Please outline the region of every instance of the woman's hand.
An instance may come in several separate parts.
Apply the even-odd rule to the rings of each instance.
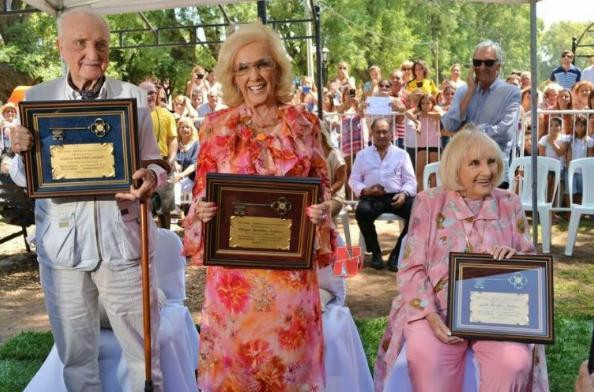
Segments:
[[[445,344],[454,344],[463,342],[462,338],[451,335],[451,332],[448,328],[444,323],[441,318],[437,313],[432,312],[425,317],[436,338]]]
[[[516,250],[512,248],[505,246],[495,246],[490,253],[492,255],[494,259],[499,260],[510,258],[514,255],[516,254]]]
[[[308,207],[306,212],[310,219],[313,224],[319,224],[325,220],[327,216],[327,214],[330,209],[328,203],[325,202],[317,204],[311,205]]]
[[[184,178],[185,177],[182,173],[178,172],[176,172],[173,174],[174,182],[178,182]]]
[[[213,202],[207,202],[199,199],[195,202],[194,213],[197,219],[204,223],[210,221],[215,215],[218,209],[217,205]]]

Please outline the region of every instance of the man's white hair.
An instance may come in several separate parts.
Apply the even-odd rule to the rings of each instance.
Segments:
[[[490,40],[485,40],[476,45],[476,46],[473,53],[475,53],[480,49],[486,48],[490,48],[494,50],[496,55],[496,59],[498,60],[498,63],[503,64],[504,61],[502,48],[501,47],[497,42]]]
[[[110,30],[109,25],[105,19],[91,8],[83,7],[77,7],[75,8],[71,8],[63,12],[58,16],[57,21],[57,34],[58,38],[62,37],[64,21],[71,15],[83,15],[91,17],[96,19],[102,23],[105,27],[109,36]]]

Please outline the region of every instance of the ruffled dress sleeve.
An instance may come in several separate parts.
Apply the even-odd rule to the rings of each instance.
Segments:
[[[309,175],[311,177],[319,177],[321,180],[321,190],[317,203],[331,200],[330,184],[325,157],[323,150],[321,139],[319,119],[314,115],[308,113],[313,125],[311,134],[313,138],[312,143],[311,165]],[[324,221],[316,227],[316,234],[317,246],[315,252],[315,261],[319,269],[333,263],[337,242],[336,233],[333,221],[330,213],[327,213]]]
[[[195,183],[193,189],[193,200],[204,197],[206,192],[206,175],[210,172],[217,172],[217,162],[212,153],[213,148],[213,144],[217,143],[217,136],[214,134],[212,124],[207,115],[200,129],[201,148],[196,162]],[[191,263],[199,265],[203,264],[204,238],[203,233],[204,225],[200,220],[196,219],[194,211],[195,204],[192,202],[184,224],[184,255],[191,258]]]

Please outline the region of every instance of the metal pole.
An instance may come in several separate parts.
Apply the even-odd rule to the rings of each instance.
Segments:
[[[306,39],[306,50],[307,72],[307,76],[313,79],[314,75],[314,69],[313,44],[312,39]],[[311,22],[306,22],[305,25],[306,36],[312,36],[312,26]],[[306,15],[311,17],[312,10],[310,9],[308,0],[304,0],[304,4]]]
[[[537,56],[536,52],[537,48],[537,31],[536,4],[537,0],[531,0],[530,5],[530,51],[531,73],[531,125],[532,123],[531,138],[532,142],[531,151],[532,193],[532,225],[533,243],[536,248],[538,239],[538,231],[537,194],[537,135],[538,131],[537,116],[538,99],[537,80]]]
[[[317,96],[318,100],[317,105],[319,118],[323,120],[323,109],[322,105],[323,101],[322,92],[322,49],[320,31],[320,8],[318,4],[314,5],[312,0],[312,7],[314,22],[314,26],[316,42],[316,74]]]
[[[267,0],[258,0],[257,3],[257,7],[258,17],[261,21],[263,24],[267,24],[266,2],[266,1]]]

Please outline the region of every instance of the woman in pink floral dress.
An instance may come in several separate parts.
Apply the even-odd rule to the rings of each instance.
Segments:
[[[206,173],[213,172],[260,175],[321,177],[323,194],[319,204],[308,207],[310,218],[317,226],[315,264],[322,267],[329,262],[334,242],[334,234],[328,208],[329,190],[318,119],[302,108],[286,105],[290,100],[291,83],[290,64],[278,35],[263,25],[256,23],[243,26],[228,38],[220,50],[216,72],[222,87],[224,101],[230,108],[210,114],[205,120],[200,132],[201,150],[198,160],[194,191],[194,202],[186,220],[185,251],[194,263],[202,264],[204,240],[202,234],[203,224],[214,217],[218,206],[201,200],[205,193]],[[203,391],[324,391],[323,342],[318,284],[315,270],[279,270],[208,267],[200,335],[199,386]]]
[[[417,195],[411,214],[410,224],[403,257],[397,276],[397,282],[400,294],[393,301],[387,327],[379,348],[374,377],[376,392],[398,390],[397,382],[387,382],[405,340],[408,369],[413,389],[419,392],[456,392],[462,390],[465,352],[471,348],[479,365],[480,391],[548,391],[548,385],[543,347],[511,342],[480,340],[466,340],[452,335],[446,325],[449,260],[449,252],[487,253],[499,260],[510,257],[517,253],[530,253],[534,251],[526,219],[518,195],[496,188],[503,176],[503,163],[498,145],[474,126],[457,133],[444,150],[439,173],[444,187],[431,188]]]

